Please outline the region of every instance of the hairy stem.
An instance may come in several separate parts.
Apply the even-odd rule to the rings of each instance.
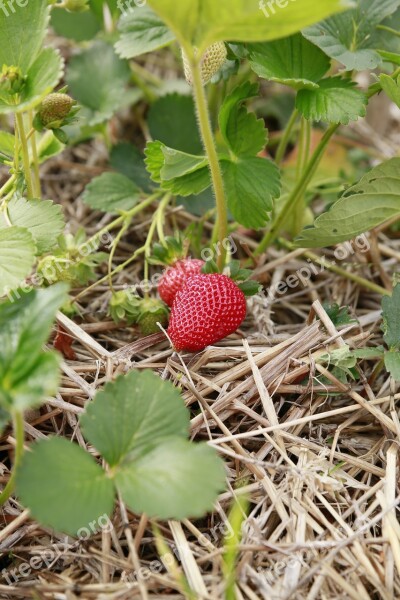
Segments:
[[[197,56],[191,60],[191,67],[195,102],[196,106],[201,136],[209,164],[216,203],[217,212],[216,229],[218,233],[218,267],[222,270],[225,264],[226,256],[226,251],[224,247],[224,241],[227,237],[228,225],[228,214],[222,174],[210,121],[206,97],[201,77],[200,63]]]
[[[286,153],[287,148],[290,141],[294,126],[296,122],[298,115],[298,110],[294,109],[281,138],[277,150],[275,160],[278,165],[281,164]]]
[[[29,149],[24,126],[23,117],[21,113],[16,113],[16,120],[18,128],[19,137],[21,142],[22,153],[24,168],[26,182],[27,188],[27,195],[28,199],[33,199],[33,187],[31,170],[30,163]]]
[[[41,198],[41,186],[39,169],[39,165],[38,152],[36,138],[36,132],[34,132],[30,139],[31,146],[32,150],[32,160],[34,179],[34,193],[36,198]],[[29,110],[29,122],[32,131],[33,112]]]

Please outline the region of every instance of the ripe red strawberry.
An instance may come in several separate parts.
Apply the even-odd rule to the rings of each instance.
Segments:
[[[194,275],[188,279],[181,291],[177,293],[171,311],[168,333],[176,350],[198,351],[222,339],[236,331],[245,318],[246,312],[246,302],[245,295],[233,281],[225,275],[215,273]]]
[[[172,306],[173,302],[178,291],[180,291],[189,277],[199,274],[205,262],[199,259],[194,259],[186,258],[184,259],[178,260],[171,266],[166,269],[163,274],[158,286],[158,291],[161,298],[168,306]]]

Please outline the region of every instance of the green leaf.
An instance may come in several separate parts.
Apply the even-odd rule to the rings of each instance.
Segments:
[[[219,115],[219,123],[222,135],[230,150],[237,156],[253,156],[265,148],[267,141],[267,134],[263,119],[258,119],[254,113],[248,113],[246,108],[241,104],[247,99],[258,95],[259,85],[246,82],[235,88],[225,99],[221,107]]]
[[[382,311],[383,321],[384,339],[389,348],[398,350],[400,347],[400,284],[397,284],[394,288],[392,295],[382,298]]]
[[[96,42],[89,48],[74,56],[70,60],[66,78],[70,94],[84,107],[83,116],[87,116],[89,126],[94,126],[111,118],[116,111],[130,103],[133,97],[126,90],[130,75],[130,70],[127,62],[118,58],[112,46],[104,42]]]
[[[148,113],[147,120],[148,127],[153,140],[157,140],[170,147],[180,151],[192,154],[201,154],[204,150],[199,136],[193,99],[191,96],[185,96],[177,93],[173,93],[162,97],[157,100],[152,104]]]
[[[400,354],[397,349],[394,351],[386,352],[384,358],[385,366],[388,373],[392,376],[395,381],[400,381]]]
[[[365,94],[354,88],[354,83],[348,80],[341,79],[340,77],[333,77],[320,80],[318,89],[303,89],[298,92],[296,100],[296,106],[302,115],[308,120],[323,121],[330,123],[338,123],[347,124],[351,121],[357,120],[360,117],[365,116],[367,100]]]
[[[164,381],[150,371],[132,371],[125,376],[118,377],[114,382],[108,383],[102,391],[98,392],[93,402],[89,404],[80,421],[85,436],[103,456],[110,466],[116,465],[129,453],[136,457],[147,452],[164,439],[172,436],[187,437],[189,429],[189,413],[179,392],[170,382]]]
[[[273,207],[273,200],[279,196],[280,190],[280,179],[279,170],[275,164],[266,159],[255,157],[243,157],[234,162],[228,161],[222,161],[224,183],[230,211],[236,220],[245,227],[258,228],[264,227],[269,218],[269,213]]]
[[[400,108],[400,77],[398,77],[396,81],[391,77],[385,74],[381,74],[379,77],[380,83],[383,90],[390,99]]]
[[[11,224],[19,227],[24,227],[31,233],[36,245],[36,252],[39,256],[49,251],[56,245],[58,236],[62,233],[65,225],[61,206],[55,204],[50,200],[27,200],[21,197],[15,197],[7,204],[7,211],[9,220]],[[0,214],[0,230],[5,229],[8,227],[3,214]]]
[[[30,67],[35,60],[42,46],[46,33],[49,12],[49,8],[46,2],[24,0],[24,2],[16,3],[15,1],[8,3],[5,0],[0,8],[0,65],[15,66],[20,68],[23,75],[26,75]]]
[[[19,227],[13,226],[6,229],[0,229],[0,296],[19,286],[31,272],[35,260],[36,246],[32,235],[27,229]]]
[[[224,487],[224,474],[223,463],[217,456],[214,450],[204,444],[193,444],[185,440],[169,440],[155,448],[136,462],[123,464],[117,471],[115,477],[115,483],[124,501],[130,509],[136,513],[144,513],[162,519],[182,519],[190,517],[199,517],[212,509],[218,494]]]
[[[175,36],[153,11],[150,7],[146,6],[133,8],[122,17],[119,23],[118,29],[121,34],[120,39],[115,46],[117,52],[121,57],[130,59],[145,53],[151,52],[165,46],[174,40]]]
[[[3,406],[23,408],[38,405],[46,396],[55,394],[59,383],[59,358],[57,354],[52,352],[43,352],[42,347],[49,336],[56,312],[67,300],[66,285],[60,284],[49,288],[28,292],[16,291],[9,301],[0,303],[0,337],[2,341],[0,348],[0,402]]]
[[[0,131],[0,163],[5,161],[3,159],[9,161],[13,159],[14,153],[14,149],[15,139],[14,135],[4,131]]]
[[[312,227],[304,229],[296,241],[296,245],[302,247],[323,247],[349,240],[383,223],[395,215],[400,215],[400,158],[393,158],[374,168],[361,179],[359,183],[347,190],[344,194],[328,211],[317,217]]]
[[[62,438],[52,438],[34,443],[31,447],[32,451],[25,454],[17,474],[17,492],[21,501],[30,511],[34,519],[56,530],[65,532],[75,536],[81,528],[88,528],[90,524],[111,513],[114,501],[114,489],[113,482],[89,454],[77,445]]]
[[[299,32],[298,34],[271,42],[248,45],[251,68],[262,78],[289,86],[296,90],[303,89],[317,89],[319,80],[327,73],[330,67],[330,60],[319,48],[305,39]]]
[[[25,111],[34,107],[39,104],[44,97],[51,92],[60,80],[63,73],[63,61],[58,51],[51,48],[45,48],[38,56],[30,68],[28,72],[25,84],[20,94],[18,103],[9,103],[0,98],[0,114]]]
[[[190,51],[192,46],[197,46],[202,53],[212,42],[228,40],[251,42],[270,40],[284,37],[301,30],[301,29],[349,6],[348,2],[337,0],[306,0],[294,2],[283,2],[281,8],[273,2],[264,2],[260,5],[259,0],[221,0],[217,2],[213,0],[180,0],[178,4],[175,0],[149,0],[148,3],[175,34],[178,39],[185,49]]]
[[[342,14],[333,16],[322,22],[307,28],[303,33],[306,38],[324,51],[327,55],[343,64],[348,71],[355,70],[359,71],[366,70],[373,70],[381,64],[381,59],[375,49],[379,47],[379,41],[376,34],[376,27],[388,16],[394,13],[400,5],[400,0],[357,0],[357,7]]]
[[[146,158],[145,163],[153,181],[160,183],[163,189],[169,190],[175,194],[185,196],[193,194],[198,194],[208,188],[211,184],[210,176],[207,161],[204,156],[196,156],[177,151],[167,147],[160,142],[151,142],[147,144],[145,152]]]
[[[90,10],[82,13],[71,13],[65,10],[53,10],[51,16],[51,26],[59,36],[79,42],[90,40],[94,38],[101,29],[101,23],[97,17]]]
[[[137,202],[140,196],[140,191],[134,182],[123,175],[118,173],[106,172],[92,180],[90,184],[86,187],[83,197],[83,201],[93,209],[100,210],[104,212],[113,213],[133,208]]]
[[[117,171],[130,179],[141,189],[147,193],[150,193],[152,189],[151,181],[144,162],[144,155],[138,148],[127,142],[122,142],[112,147],[110,154],[110,165]]]
[[[53,132],[48,131],[45,136],[41,137],[39,148],[38,147],[39,155],[38,157],[40,165],[41,164],[50,158],[59,154],[63,151],[65,147],[52,133]]]

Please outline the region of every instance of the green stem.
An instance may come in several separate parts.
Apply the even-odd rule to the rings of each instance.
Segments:
[[[329,127],[320,141],[301,177],[292,192],[288,197],[285,204],[276,219],[271,228],[266,234],[255,251],[256,256],[260,254],[266,250],[270,244],[277,236],[280,232],[282,226],[286,221],[291,211],[295,210],[297,203],[302,197],[306,190],[319,165],[329,141],[340,125],[336,124]]]
[[[144,279],[146,282],[149,281],[149,259],[151,252],[151,245],[154,234],[160,220],[163,216],[166,208],[171,198],[171,194],[166,194],[161,202],[153,219],[144,246],[145,257],[144,262]],[[145,297],[148,297],[148,291],[146,286],[145,293]]]
[[[12,175],[3,186],[4,187],[0,188],[0,198],[1,198],[10,192],[16,180],[16,175]]]
[[[224,241],[227,237],[228,225],[228,215],[223,180],[214,138],[211,126],[206,97],[201,77],[201,72],[198,58],[194,57],[191,61],[191,66],[194,95],[198,118],[201,136],[209,164],[216,202],[217,212],[216,230],[218,231],[218,267],[222,270],[225,265],[226,253]]]
[[[376,28],[379,30],[385,31],[397,37],[400,37],[400,32],[390,27],[383,25],[378,25]]]
[[[41,190],[41,186],[39,168],[38,152],[36,138],[36,132],[34,132],[30,139],[32,151],[32,161],[34,177],[35,197],[40,198],[42,195]],[[29,120],[32,132],[32,127],[33,115],[32,111],[29,111]]]
[[[124,223],[122,228],[121,228],[113,242],[111,250],[109,255],[108,262],[108,278],[109,286],[112,292],[115,291],[113,286],[112,277],[112,264],[114,256],[120,241],[126,232],[129,227],[133,217],[125,217]]]
[[[23,117],[21,113],[16,113],[16,117],[21,144],[23,160],[27,190],[27,195],[28,199],[33,199],[33,188],[31,171],[30,166],[30,161],[29,150],[25,130],[24,126]]]
[[[348,271],[325,259],[325,257],[321,257],[310,251],[304,250],[305,251],[301,254],[313,262],[323,267],[328,270],[356,283],[362,287],[378,293],[381,295],[390,295],[390,292],[384,288],[362,277]],[[298,249],[295,245],[280,237],[279,243],[287,249],[292,250]]]
[[[295,108],[293,111],[291,116],[288,122],[281,138],[277,150],[275,160],[278,165],[280,165],[282,161],[285,156],[287,148],[291,138],[292,132],[298,116],[298,110]]]
[[[24,450],[24,426],[23,413],[19,411],[15,411],[12,413],[13,421],[13,428],[16,441],[15,454],[13,468],[7,484],[0,495],[0,506],[4,505],[14,491],[16,474],[21,461]]]

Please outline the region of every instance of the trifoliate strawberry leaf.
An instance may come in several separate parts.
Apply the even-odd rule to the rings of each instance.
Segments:
[[[20,68],[23,75],[26,75],[30,67],[36,59],[41,49],[46,33],[47,23],[48,25],[49,8],[46,2],[26,1],[24,2],[3,2],[0,8],[0,65],[14,66]]]
[[[85,450],[77,445],[62,438],[55,437],[34,443],[30,452],[26,452],[17,474],[17,493],[21,501],[30,511],[33,517],[45,525],[75,536],[81,528],[88,528],[93,533],[93,523],[110,514],[113,507],[115,494],[113,483],[106,473]]]
[[[394,350],[400,349],[400,283],[394,287],[392,295],[382,298],[382,311],[383,323],[384,339],[389,349]]]
[[[319,48],[305,39],[299,32],[298,34],[271,42],[248,45],[250,64],[251,68],[262,78],[289,86],[297,90],[304,88],[309,89],[317,89],[319,80],[328,72],[330,65],[330,60]]]
[[[95,126],[111,118],[115,112],[133,101],[132,90],[127,92],[127,85],[130,78],[130,70],[127,61],[120,59],[115,53],[113,47],[105,42],[95,42],[91,47],[72,57],[69,63],[66,78],[71,96],[79,102],[82,107],[81,118],[87,118],[89,126]],[[135,90],[136,100],[140,98],[140,94]]]
[[[27,200],[21,197],[15,197],[8,203],[7,208],[8,221],[15,226],[24,227],[31,233],[36,245],[36,252],[39,256],[49,251],[56,245],[58,236],[62,233],[65,224],[61,206],[55,204],[50,200]],[[0,230],[8,228],[8,224],[5,219],[4,214],[0,214]]]
[[[400,5],[400,0],[357,0],[356,7],[339,15],[336,15],[305,29],[303,33],[308,40],[323,50],[327,55],[343,64],[348,71],[355,70],[359,71],[366,70],[373,70],[381,64],[381,59],[376,49],[380,47],[376,27],[388,16],[394,13]]]
[[[165,95],[154,102],[150,108],[147,117],[147,122],[150,133],[153,139],[161,142],[167,146],[186,153],[195,154],[202,154],[203,148],[198,131],[193,98],[190,96],[174,93]]]
[[[236,220],[245,227],[258,228],[264,227],[270,218],[268,213],[273,209],[273,200],[279,196],[280,190],[280,175],[279,170],[275,164],[266,159],[255,157],[242,157],[234,161],[222,161],[223,176],[229,209]]]
[[[133,208],[137,202],[140,196],[140,190],[132,180],[119,173],[106,172],[92,180],[87,186],[83,195],[83,201],[89,206],[94,209],[109,213],[113,213]]]
[[[385,74],[380,74],[379,79],[380,83],[383,90],[390,99],[400,108],[400,76],[395,80],[391,77]]]
[[[32,234],[26,229],[21,227],[13,226],[5,229],[0,229],[0,297],[10,290],[19,286],[31,272],[35,260],[36,246]]]
[[[4,114],[19,111],[25,111],[38,105],[45,96],[53,90],[62,77],[63,71],[63,61],[58,51],[51,48],[44,48],[30,67],[17,101],[13,98],[0,92],[0,113]]]
[[[173,41],[176,37],[153,11],[149,6],[142,6],[142,7],[132,8],[123,15],[119,23],[118,28],[121,35],[119,40],[115,46],[117,53],[123,58],[131,59],[135,57],[161,48]]]
[[[304,229],[296,241],[297,245],[303,247],[323,247],[349,240],[360,234],[376,227],[392,217],[400,214],[400,158],[393,158],[374,168],[361,179],[359,183],[347,190],[343,195],[328,211],[317,217],[312,227]]]
[[[157,517],[161,519],[182,519],[192,517],[200,517],[212,509],[217,496],[224,488],[224,471],[222,462],[217,456],[214,450],[204,444],[195,444],[183,439],[172,439],[163,443],[136,461],[127,461],[120,466],[116,472],[115,483],[122,498],[129,508],[136,513],[144,512],[150,516]]]
[[[185,196],[193,194],[197,194],[208,188],[211,184],[207,160],[204,156],[196,156],[181,152],[167,147],[160,142],[151,142],[147,144],[145,152],[146,156],[145,163],[153,181],[159,183],[163,189],[169,190],[175,194]]]
[[[258,95],[259,85],[247,82],[235,88],[225,99],[221,107],[219,115],[219,122],[221,133],[226,143],[232,152],[237,156],[254,156],[259,152],[264,149],[267,142],[267,133],[263,119],[258,119],[254,113],[248,113],[246,107],[242,106],[243,102],[252,97]]]
[[[251,0],[218,0],[180,0],[178,4],[175,0],[148,0],[148,3],[175,34],[181,44],[189,51],[195,45],[201,53],[212,43],[223,40],[251,42],[270,40],[287,36],[300,30],[308,25],[319,21],[350,6],[347,1],[335,0],[304,0],[294,2],[280,2],[280,6],[274,2]]]
[[[360,117],[365,116],[367,99],[365,94],[354,88],[355,83],[338,77],[334,77],[321,80],[317,89],[303,89],[298,92],[296,99],[296,106],[302,115],[308,120],[347,124],[351,121],[357,120]]]
[[[400,354],[398,350],[394,350],[385,353],[384,357],[384,361],[386,369],[391,376],[392,376],[395,381],[400,381]]]
[[[164,439],[174,436],[187,438],[189,428],[189,414],[178,391],[170,382],[164,381],[150,371],[132,371],[125,376],[118,377],[114,382],[108,383],[102,391],[98,392],[94,400],[87,408],[80,421],[85,436],[103,456],[111,467],[118,464],[129,454],[131,458],[138,457],[147,452]]]

